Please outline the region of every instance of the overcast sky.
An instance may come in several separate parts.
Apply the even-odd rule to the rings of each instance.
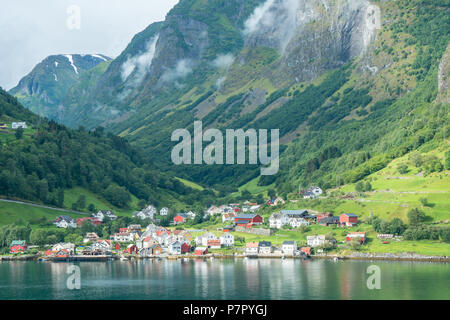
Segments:
[[[0,86],[7,90],[15,86],[22,77],[31,71],[34,66],[48,56],[53,54],[100,53],[114,58],[124,49],[134,35],[153,22],[163,20],[168,11],[176,4],[179,0],[9,0],[2,1],[0,13]]]

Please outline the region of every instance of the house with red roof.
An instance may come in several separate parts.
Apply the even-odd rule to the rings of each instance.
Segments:
[[[263,223],[263,219],[260,215],[256,214],[240,214],[235,217],[235,224],[238,226],[242,226],[250,228],[254,225],[258,225]]]
[[[182,213],[178,213],[173,219],[174,224],[177,225],[183,223],[185,223],[187,219],[188,218],[186,214]]]
[[[196,247],[194,253],[195,255],[199,256],[208,254],[208,249],[205,247]]]
[[[191,251],[191,247],[190,244],[186,243],[182,243],[181,248],[181,253],[187,253]]]
[[[359,240],[361,244],[365,242],[366,238],[366,236],[365,232],[350,232],[352,233],[348,233],[346,237],[346,241],[352,241],[354,239],[359,239]]]
[[[347,226],[351,227],[356,225],[358,222],[358,216],[352,213],[345,213],[340,215],[339,220],[340,226]]]
[[[10,253],[17,253],[27,251],[28,247],[26,241],[24,240],[13,240],[10,246]]]

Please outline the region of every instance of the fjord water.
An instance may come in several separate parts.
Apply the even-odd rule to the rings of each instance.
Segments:
[[[133,299],[314,299],[450,299],[450,264],[445,263],[375,261],[353,261],[307,260],[252,259],[206,260],[199,259],[190,261],[150,260],[128,261],[92,262],[75,263],[80,269],[81,289],[68,290],[67,285],[69,263],[45,262],[0,262],[0,299],[118,299],[122,300]],[[377,265],[381,272],[381,289],[368,289],[367,284],[368,277],[367,268],[372,265]]]

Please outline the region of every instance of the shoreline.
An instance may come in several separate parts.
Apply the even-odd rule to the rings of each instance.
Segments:
[[[129,261],[152,259],[162,260],[163,259],[169,260],[190,259],[200,259],[204,260],[209,259],[232,259],[236,258],[245,259],[312,259],[347,260],[363,260],[396,261],[425,262],[450,262],[450,256],[428,256],[406,253],[395,254],[389,253],[362,253],[354,252],[347,255],[342,255],[336,254],[332,255],[328,254],[319,254],[308,256],[298,256],[273,254],[271,255],[250,255],[240,254],[236,255],[232,254],[209,254],[201,256],[189,255],[172,255],[150,256],[137,256],[129,255],[123,256]],[[25,255],[21,256],[0,256],[0,262],[7,261],[38,261],[61,262],[104,262],[114,260],[120,260],[122,256],[112,255],[86,256],[79,255],[64,257],[49,257],[37,255]]]

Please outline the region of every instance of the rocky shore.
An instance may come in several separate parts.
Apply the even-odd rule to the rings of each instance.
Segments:
[[[450,262],[450,256],[433,256],[421,255],[413,253],[396,253],[398,254],[390,253],[370,253],[352,252],[351,254],[345,255],[340,255],[338,254],[334,255],[320,254],[312,255],[311,258],[317,258],[332,259],[339,258],[337,259],[370,260],[380,260],[403,261],[417,261],[440,262]]]

